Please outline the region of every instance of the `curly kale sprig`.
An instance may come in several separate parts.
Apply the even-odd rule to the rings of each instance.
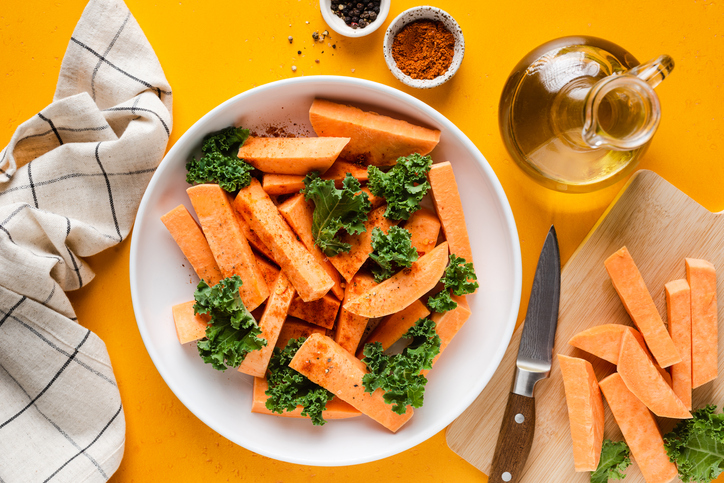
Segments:
[[[370,372],[363,377],[363,383],[366,392],[373,393],[376,389],[380,388],[385,392],[384,399],[388,404],[392,404],[392,410],[398,414],[404,414],[408,405],[414,407],[421,407],[423,403],[424,389],[428,379],[420,371],[432,369],[432,362],[439,353],[441,341],[435,330],[436,323],[427,317],[419,320],[403,337],[413,339],[411,344],[403,350],[402,354],[388,355],[384,354],[381,343],[366,344],[363,351],[364,356],[363,360]]]
[[[218,183],[222,189],[228,192],[234,192],[249,185],[251,180],[251,173],[254,168],[236,156],[235,152],[245,142],[249,135],[249,130],[232,126],[217,132],[207,135],[204,139],[202,146],[202,157],[198,159],[192,156],[186,165],[187,173],[186,179],[189,184],[204,183]]]
[[[395,226],[391,226],[386,235],[379,227],[375,227],[372,231],[371,243],[373,250],[369,257],[377,264],[371,269],[376,283],[380,283],[402,268],[410,267],[418,258],[417,250],[411,245],[411,234],[408,230]]]
[[[603,443],[598,467],[595,471],[591,473],[591,483],[606,483],[610,480],[620,480],[626,477],[625,470],[631,463],[629,446],[623,441],[616,442],[606,439]]]
[[[709,405],[692,413],[693,419],[683,420],[677,424],[673,431],[664,435],[664,445],[670,460],[676,463],[680,479],[685,483],[690,482],[708,482],[717,478],[724,468],[724,413],[715,414],[716,405]]]
[[[239,294],[242,281],[238,274],[222,280],[212,287],[201,279],[194,294],[195,301],[194,308],[194,314],[206,314],[210,316],[210,321],[205,333],[205,337],[197,342],[197,349],[205,363],[210,363],[215,369],[224,371],[227,367],[236,368],[241,364],[248,353],[262,348],[267,343],[265,339],[259,337],[261,331],[254,318],[244,305]]]
[[[407,220],[416,211],[420,209],[420,202],[430,188],[429,183],[426,176],[432,164],[432,158],[415,153],[409,156],[398,158],[396,163],[389,171],[384,172],[375,166],[368,166],[368,186],[372,194],[384,197],[387,203],[387,207],[384,217],[393,220]]]
[[[431,311],[440,313],[444,313],[457,308],[457,303],[452,299],[450,290],[456,295],[460,296],[474,292],[479,286],[472,262],[467,262],[464,258],[451,254],[448,266],[445,270],[444,275],[441,281],[444,285],[444,289],[436,295],[428,298],[427,304]]]
[[[275,348],[268,367],[269,372],[267,379],[269,387],[265,394],[269,397],[266,402],[267,409],[280,414],[286,411],[293,411],[299,406],[303,407],[302,416],[309,416],[314,425],[324,425],[323,412],[326,407],[326,403],[333,397],[332,393],[311,381],[300,373],[289,367],[290,362],[306,338],[302,337],[289,341],[284,349]]]

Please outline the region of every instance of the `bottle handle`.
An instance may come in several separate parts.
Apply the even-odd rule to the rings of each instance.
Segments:
[[[675,66],[673,59],[667,55],[662,55],[657,58],[633,68],[626,73],[632,75],[633,75],[645,81],[652,89],[659,85],[671,72]]]

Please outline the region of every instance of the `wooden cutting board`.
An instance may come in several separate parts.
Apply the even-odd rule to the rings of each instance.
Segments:
[[[563,354],[588,359],[592,364],[599,380],[616,370],[614,366],[569,345],[567,340],[580,331],[600,324],[611,323],[633,325],[610,281],[603,260],[623,246],[627,246],[639,268],[662,317],[666,320],[664,284],[672,280],[685,277],[684,257],[703,258],[712,262],[718,270],[719,333],[724,335],[724,215],[711,213],[655,173],[641,170],[628,183],[562,270],[560,310],[550,379],[540,382],[536,389],[536,432],[530,455],[521,481],[533,483],[589,483],[590,473],[575,473],[569,424],[560,369],[555,354]],[[489,473],[504,409],[512,383],[522,326],[514,333],[509,347],[495,375],[472,405],[448,427],[446,435],[448,444],[452,450],[485,473]],[[719,378],[695,390],[693,402],[695,409],[710,403],[721,405],[724,401],[724,344],[719,342]],[[621,440],[622,436],[608,407],[604,404],[606,413],[605,438]],[[626,483],[645,483],[635,462],[627,471]],[[672,428],[676,421],[660,419],[659,423],[664,434]]]

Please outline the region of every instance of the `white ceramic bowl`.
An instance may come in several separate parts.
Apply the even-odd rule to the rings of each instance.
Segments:
[[[384,22],[389,12],[391,0],[381,0],[380,6],[380,10],[375,21],[363,28],[354,29],[346,24],[340,17],[332,13],[331,8],[331,0],[320,0],[320,10],[325,21],[332,30],[345,37],[362,37],[370,34],[378,29]]]
[[[452,78],[460,67],[464,56],[465,44],[462,30],[452,16],[438,8],[430,6],[418,6],[404,11],[393,20],[386,30],[383,47],[384,56],[388,67],[395,77],[405,84],[415,88],[432,88],[443,84]],[[426,20],[441,21],[447,30],[453,33],[455,40],[454,54],[449,68],[445,73],[433,79],[415,79],[404,73],[399,69],[392,55],[392,47],[395,36],[408,24],[420,20]]]
[[[199,120],[175,143],[157,169],[140,204],[131,241],[130,278],[132,300],[139,331],[158,372],[182,403],[197,417],[226,438],[254,452],[280,460],[307,465],[332,466],[350,465],[376,460],[407,450],[441,431],[467,408],[489,381],[502,358],[515,325],[521,293],[521,255],[515,224],[507,199],[496,176],[478,149],[460,130],[437,111],[409,95],[378,83],[347,77],[317,76],[283,80],[254,88],[223,103]],[[480,287],[477,293],[469,297],[472,316],[429,374],[424,405],[396,435],[365,416],[330,422],[319,428],[306,421],[251,413],[252,378],[233,370],[219,372],[201,361],[194,344],[179,345],[170,309],[173,305],[191,300],[198,278],[158,218],[181,203],[193,210],[186,194],[185,163],[191,154],[199,151],[203,135],[233,124],[264,132],[268,126],[285,126],[291,131],[314,134],[308,120],[308,110],[315,96],[340,101],[442,130],[440,143],[431,153],[434,161],[452,161],[466,214]]]

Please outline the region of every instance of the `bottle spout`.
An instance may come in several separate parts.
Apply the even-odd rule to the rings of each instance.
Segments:
[[[657,58],[633,68],[626,73],[630,75],[633,75],[646,82],[651,88],[655,88],[659,84],[670,74],[674,67],[674,61],[669,55],[662,55]]]

